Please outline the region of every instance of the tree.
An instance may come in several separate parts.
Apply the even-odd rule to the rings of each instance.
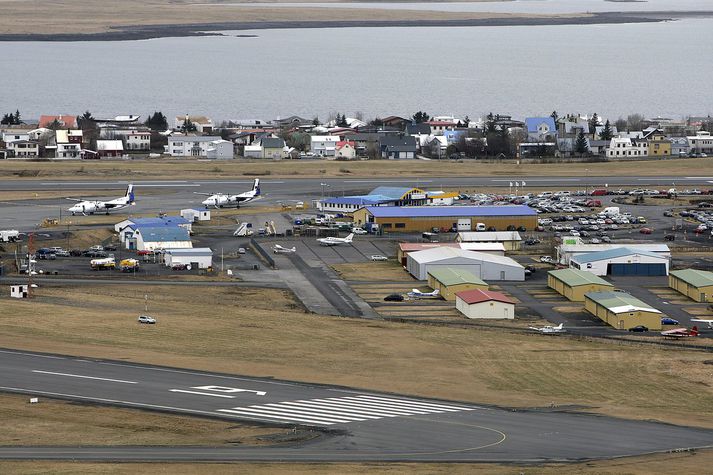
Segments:
[[[341,115],[337,114],[336,125],[338,127],[348,127],[348,123],[346,119],[346,115],[344,114],[340,116]]]
[[[183,123],[180,128],[181,132],[186,133],[191,132],[195,132],[197,129],[196,125],[191,121],[189,117],[186,117]]]
[[[627,121],[621,117],[615,121],[615,125],[618,131],[622,131],[627,130],[628,126]]]
[[[412,117],[415,123],[423,123],[429,121],[430,117],[429,114],[426,113],[422,111],[417,111],[419,112],[415,113]]]
[[[576,140],[575,147],[576,152],[582,156],[589,152],[589,146],[586,138],[583,131],[581,129],[579,133]]]
[[[21,124],[22,123],[20,114],[19,109],[16,109],[16,111],[14,115],[14,124],[17,125]]]
[[[495,133],[497,129],[496,128],[496,122],[492,112],[487,115],[486,126],[486,132],[491,133]]]
[[[95,128],[95,124],[94,119],[91,113],[88,110],[78,118],[78,124],[81,130],[86,130]]]
[[[319,126],[320,124],[319,118],[316,116],[315,116],[312,121],[312,125],[315,126]]]
[[[627,129],[630,130],[638,131],[642,129],[642,123],[644,119],[643,115],[636,113],[637,114],[632,114],[627,117]]]
[[[602,131],[599,136],[601,140],[610,141],[613,135],[610,122],[611,121],[607,120]]]
[[[55,118],[51,123],[47,125],[47,128],[53,130],[59,130],[63,128],[62,124],[60,123],[58,119]]]
[[[149,115],[145,122],[145,125],[155,131],[163,131],[168,130],[168,123],[166,117],[159,111],[155,111],[154,113]]]
[[[4,114],[2,120],[0,120],[0,124],[3,125],[18,125],[22,123],[20,118],[20,114],[18,109],[15,113],[10,113]]]
[[[592,116],[589,121],[589,131],[590,133],[594,133],[596,132],[596,128],[599,124],[599,118],[596,112],[592,115]]]
[[[377,117],[370,121],[369,125],[376,127],[380,127],[383,126],[383,120],[382,120],[378,117]]]

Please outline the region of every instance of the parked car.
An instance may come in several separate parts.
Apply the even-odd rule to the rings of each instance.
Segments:
[[[359,235],[367,234],[367,231],[364,229],[360,227],[353,227],[351,230],[352,233]]]
[[[401,294],[388,294],[384,299],[384,301],[399,302],[405,301],[404,300],[404,296]]]
[[[237,253],[243,255],[241,254],[246,254],[246,249],[242,247],[239,247]]]
[[[142,315],[138,317],[138,322],[142,324],[154,324],[156,323],[156,319],[147,315]]]
[[[554,259],[550,256],[541,256],[539,260],[544,263],[553,263],[554,261]]]
[[[661,324],[664,325],[679,325],[679,321],[669,317],[662,317],[661,320]]]
[[[668,234],[664,236],[664,240],[669,241],[674,241],[675,239],[675,235],[671,234]]]
[[[116,251],[118,246],[111,244],[109,245],[104,246],[104,250],[107,251]]]
[[[628,329],[630,330],[627,331],[634,332],[647,332],[649,331],[648,327],[647,327],[643,325],[638,325]]]
[[[151,250],[140,250],[136,252],[138,256],[144,256],[153,255],[155,251]]]
[[[83,255],[83,251],[79,249],[73,249],[69,251],[71,257],[79,257]]]
[[[370,255],[370,260],[375,261],[384,261],[388,260],[388,257],[381,255],[372,255],[371,257]]]
[[[639,230],[639,232],[642,234],[652,234],[652,229],[645,227],[644,227]]]
[[[191,268],[190,264],[186,264],[178,263],[176,264],[174,264],[171,266],[172,270],[179,270],[177,271],[184,270],[191,270]]]
[[[70,257],[70,251],[69,251],[62,249],[57,251],[56,250],[55,255],[58,257]]]

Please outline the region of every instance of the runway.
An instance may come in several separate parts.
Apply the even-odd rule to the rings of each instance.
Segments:
[[[261,179],[262,199],[246,206],[273,205],[281,201],[290,202],[317,199],[324,197],[366,193],[378,186],[422,187],[432,190],[448,188],[476,191],[480,188],[500,187],[504,190],[510,190],[510,183],[525,182],[527,186],[518,188],[520,193],[527,192],[528,188],[579,189],[607,186],[614,189],[627,186],[669,188],[675,183],[677,187],[710,187],[713,182],[713,176],[661,176],[657,177],[635,176],[609,177],[596,176],[544,177],[458,177],[442,178],[400,177],[377,179],[308,178]],[[236,193],[248,190],[254,181],[250,178],[230,180],[223,179],[207,180],[111,180],[89,181],[23,180],[0,180],[0,191],[67,191],[67,196],[81,197],[81,190],[93,191],[104,190],[108,199],[120,196],[129,182],[135,184],[136,204],[129,210],[122,210],[112,213],[122,218],[129,214],[169,212],[175,213],[184,208],[202,207],[201,202],[205,197],[194,193]],[[70,202],[61,198],[24,201],[0,201],[0,229],[16,229],[25,232],[35,228],[45,217],[60,218],[67,215]],[[77,216],[73,224],[81,224],[81,216]]]
[[[143,365],[124,362],[5,350],[0,350],[0,391],[215,418],[273,425],[310,426],[322,432],[321,436],[308,442],[266,447],[0,447],[0,459],[44,459],[122,461],[475,461],[523,462],[569,461],[624,456],[713,445],[713,430],[683,427],[644,421],[634,421],[547,409],[539,410],[512,410],[457,401],[438,400],[340,387]]]

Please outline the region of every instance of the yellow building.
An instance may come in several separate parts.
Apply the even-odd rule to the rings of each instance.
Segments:
[[[661,157],[666,158],[671,156],[672,143],[660,129],[655,129],[645,134],[643,138],[647,141],[648,149],[648,157]]]
[[[548,286],[556,291],[571,301],[581,302],[585,302],[585,294],[591,292],[603,292],[613,290],[614,286],[608,282],[590,272],[577,269],[571,269],[564,269],[549,271],[548,276]]]
[[[446,268],[436,268],[428,272],[428,285],[435,290],[439,290],[440,295],[446,300],[455,301],[455,294],[458,292],[475,289],[488,290],[489,288],[488,284],[470,272],[465,270]]]
[[[585,309],[590,313],[616,329],[626,330],[642,324],[650,330],[661,330],[661,323],[662,313],[627,293],[621,292],[608,291],[606,292],[593,292],[585,294]]]
[[[686,296],[697,302],[713,302],[713,272],[704,271],[692,269],[685,269],[683,270],[671,271],[669,275],[669,284],[670,288],[674,289]]]
[[[435,228],[442,231],[469,231],[476,228],[480,225],[498,230],[533,230],[537,225],[537,214],[533,209],[523,205],[512,205],[508,206],[369,206],[356,210],[353,215],[354,225],[361,226],[370,223],[377,223],[384,232],[420,232],[431,231]]]

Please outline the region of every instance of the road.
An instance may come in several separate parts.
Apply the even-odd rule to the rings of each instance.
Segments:
[[[142,365],[124,362],[4,350],[0,350],[0,391],[232,420],[240,420],[270,424],[307,425],[323,432],[321,436],[308,442],[268,447],[0,447],[0,459],[50,459],[136,461],[235,461],[482,461],[519,462],[564,461],[623,456],[687,448],[713,446],[713,430],[683,427],[644,421],[632,421],[549,409],[535,410],[514,410],[337,387]]]
[[[308,178],[266,179],[261,180],[261,188],[264,195],[259,204],[274,204],[280,201],[306,201],[324,196],[337,196],[365,193],[378,186],[418,186],[430,189],[449,188],[460,188],[464,190],[498,187],[509,190],[509,183],[526,181],[527,187],[523,191],[537,187],[588,189],[606,184],[611,188],[628,186],[643,187],[670,188],[675,182],[677,187],[709,187],[713,181],[713,176],[661,176],[657,177],[637,176],[607,177],[598,176],[546,177],[464,177],[442,178],[406,177],[375,179]],[[132,213],[178,212],[182,208],[199,207],[204,197],[193,192],[239,192],[248,190],[254,181],[248,178],[232,180],[226,179],[204,180],[134,180],[137,204],[129,210],[116,211],[116,215],[120,217]],[[12,228],[27,231],[35,227],[43,218],[65,216],[69,201],[61,199],[44,199],[28,201],[0,201],[0,229]],[[0,191],[49,191],[66,190],[68,195],[76,196],[81,190],[106,192],[105,199],[121,196],[129,180],[80,181],[20,180],[0,180]],[[77,217],[74,224],[81,224],[81,217]]]

